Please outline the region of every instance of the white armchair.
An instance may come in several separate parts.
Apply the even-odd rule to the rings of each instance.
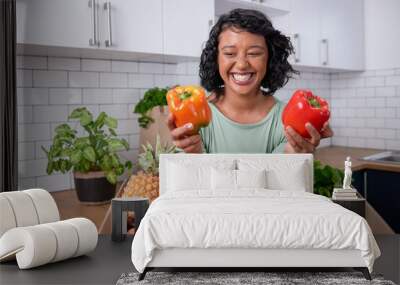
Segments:
[[[97,229],[93,222],[85,218],[77,218],[60,221],[57,205],[52,197],[46,190],[40,189],[29,189],[31,190],[8,192],[0,193],[0,262],[10,260],[16,258],[18,265],[20,269],[26,269],[82,255],[94,250],[97,244],[98,236]]]

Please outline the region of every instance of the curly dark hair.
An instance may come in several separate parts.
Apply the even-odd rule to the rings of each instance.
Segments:
[[[293,75],[297,73],[288,62],[288,57],[294,51],[290,39],[274,28],[270,20],[261,12],[255,10],[243,9],[235,9],[221,16],[210,31],[209,38],[202,52],[201,57],[199,71],[199,75],[201,79],[201,84],[208,92],[215,91],[218,98],[222,93],[224,83],[219,73],[218,66],[218,41],[220,33],[226,29],[232,27],[258,35],[262,35],[265,39],[268,49],[268,53],[267,72],[260,85],[264,90],[263,94],[268,95],[273,95],[276,90],[284,86]]]

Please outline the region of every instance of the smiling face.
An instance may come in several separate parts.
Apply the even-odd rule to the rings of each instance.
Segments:
[[[260,35],[253,34],[249,32],[233,28],[227,28],[219,35],[218,54],[218,64],[219,72],[225,86],[225,92],[232,92],[241,95],[249,95],[256,94],[259,90],[262,81],[265,76],[267,70],[268,50],[264,37]]]

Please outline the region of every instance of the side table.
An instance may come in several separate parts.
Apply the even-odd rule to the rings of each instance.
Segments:
[[[332,199],[333,202],[338,204],[345,208],[350,210],[356,213],[362,217],[365,218],[365,214],[366,200],[358,195],[358,197],[353,199]]]
[[[141,197],[125,197],[123,198],[114,198],[111,203],[112,211],[112,234],[111,236],[113,241],[122,241],[126,238],[127,228],[127,217],[128,211],[133,211],[135,214],[135,229],[137,229],[149,206],[149,199]]]

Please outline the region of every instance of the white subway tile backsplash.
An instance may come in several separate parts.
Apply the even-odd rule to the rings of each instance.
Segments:
[[[19,161],[18,164],[18,176],[22,178],[29,177],[34,177],[47,175],[46,171],[48,159],[39,159],[37,160],[29,160]]]
[[[140,62],[139,65],[139,73],[158,74],[162,74],[164,70],[163,64],[158,63],[154,63]]]
[[[377,108],[376,111],[376,117],[379,118],[395,118],[396,116],[396,109],[394,108]]]
[[[187,74],[190,75],[198,75],[199,73],[199,62],[195,61],[196,62],[187,62]]]
[[[138,64],[137,62],[123,61],[112,61],[111,64],[111,71],[114,72],[138,72]]]
[[[366,126],[374,128],[383,128],[384,126],[384,119],[378,118],[380,119],[376,118],[367,118],[365,119],[366,125]]]
[[[178,76],[176,75],[159,75],[157,74],[154,76],[155,80],[155,86],[158,86],[162,88],[167,87],[171,87],[177,84],[178,84]],[[180,84],[183,85],[183,84],[184,83]]]
[[[377,97],[391,97],[396,95],[396,88],[394,87],[377,87],[376,89],[376,93],[375,93]]]
[[[366,106],[369,107],[385,107],[386,103],[385,102],[385,98],[367,98],[366,101]]]
[[[128,86],[128,77],[127,73],[100,73],[100,87],[103,88],[127,88]]]
[[[139,133],[139,128],[137,120],[133,119],[129,119],[127,120],[118,120],[118,127],[116,131],[118,135],[127,135],[132,134]]]
[[[122,103],[137,103],[139,100],[140,92],[139,94],[139,89],[113,89],[112,91],[113,103],[121,104]]]
[[[353,87],[351,88],[360,87],[369,87],[367,86],[366,86],[366,82],[365,78],[349,78],[351,79],[347,79],[347,82],[346,87]],[[369,77],[367,81],[371,80],[370,79]]]
[[[364,119],[356,118],[350,118],[352,119],[348,119],[347,126],[352,127],[358,128],[359,127],[363,127],[367,125],[365,125],[365,121]]]
[[[118,119],[118,125],[120,121],[120,119],[127,119],[128,117],[128,105],[126,104],[113,104],[111,105],[100,105],[99,108],[100,112],[104,112],[108,115],[117,119]]]
[[[79,58],[73,58],[53,57],[49,57],[48,60],[48,69],[51,70],[60,70],[75,71],[79,71],[81,68],[81,62]]]
[[[58,191],[67,189],[71,189],[72,187],[70,183],[70,178],[71,174],[70,173],[67,173],[63,174],[55,174],[37,177],[37,187],[45,189],[50,192]]]
[[[18,141],[21,142],[33,141],[50,139],[50,131],[49,124],[19,124],[18,127]]]
[[[389,107],[400,107],[400,97],[393,97],[389,98],[386,98],[386,105]]]
[[[19,176],[18,181],[18,190],[26,190],[32,188],[36,188],[36,179],[35,177],[31,178],[20,178]]]
[[[376,136],[375,135],[375,129],[369,128],[358,128],[356,134],[355,132],[355,136],[360,137],[368,138]]]
[[[337,136],[336,133],[332,138],[332,145],[339,146],[347,146],[348,144],[348,137],[341,136]]]
[[[82,90],[78,88],[50,88],[49,91],[49,103],[52,105],[62,105],[77,104],[81,104],[82,102]]]
[[[386,146],[385,148],[389,150],[400,150],[400,140],[385,140],[385,146]]]
[[[32,81],[33,75],[32,70],[21,69],[17,69],[16,74],[16,83],[17,87],[32,87],[33,85],[33,79]]]
[[[399,86],[400,84],[400,76],[398,75],[396,76],[390,76],[386,77],[386,79],[385,84],[389,86],[396,85],[394,86]]]
[[[187,67],[186,63],[180,63],[176,64],[164,64],[164,74],[172,74],[179,75],[177,74],[183,75],[187,73]]]
[[[47,57],[35,56],[17,56],[16,59],[16,68],[19,69],[47,69]]]
[[[50,140],[46,140],[48,141],[36,141],[35,144],[35,150],[34,154],[36,159],[47,158],[46,154],[42,148],[42,146],[48,151],[49,151],[52,144],[52,141]]]
[[[17,101],[18,105],[44,105],[48,104],[49,101],[48,96],[48,89],[46,88],[17,88]]]
[[[331,84],[332,88],[344,88],[348,87],[347,82],[347,80],[345,79],[333,79],[332,81],[331,79]]]
[[[83,88],[85,87],[90,88],[94,88],[99,87],[99,73],[95,72],[69,72],[69,87]]]
[[[33,119],[33,113],[32,106],[18,106],[17,108],[18,122],[21,123],[32,123]]]
[[[400,129],[400,119],[398,118],[386,118],[384,119],[385,123],[385,128]]]
[[[348,146],[353,147],[366,147],[366,142],[365,138],[349,137],[348,140]]]
[[[195,75],[178,75],[176,79],[176,82],[181,85],[200,85],[200,80],[199,76]]]
[[[154,75],[150,74],[139,74],[133,73],[128,75],[128,84],[129,88],[150,88],[155,87],[154,80]]]
[[[370,148],[383,149],[385,148],[385,140],[383,139],[372,138],[368,138],[367,140],[366,147]]]
[[[359,88],[355,89],[356,95],[356,96],[360,98],[361,97],[374,97],[375,95],[375,88],[368,87],[370,88]]]
[[[386,76],[395,75],[395,70],[393,69],[384,69],[380,70],[376,70],[375,72],[376,76]]]
[[[85,89],[87,88],[83,89],[83,104],[111,104],[113,101],[112,93],[112,89],[96,88]]]
[[[105,60],[87,59],[82,59],[81,62],[81,70],[84,71],[102,71],[107,72],[111,71],[111,61],[109,60]]]
[[[376,137],[378,138],[391,139],[395,139],[396,137],[396,130],[392,129],[377,129],[376,132]]]
[[[131,134],[133,135],[129,135],[129,142],[128,140],[131,149],[139,148],[139,134]]]
[[[370,77],[365,79],[365,86],[368,87],[384,86],[385,84],[385,82],[384,77]]]
[[[364,107],[366,106],[366,102],[364,98],[350,98],[348,99],[347,100],[347,106],[354,108],[359,108]]]
[[[357,118],[368,118],[375,117],[375,109],[371,108],[358,108],[354,114]]]
[[[61,71],[34,70],[33,73],[33,86],[38,87],[66,87],[68,86],[67,73],[66,71]]]
[[[62,122],[67,120],[69,114],[68,113],[68,106],[66,105],[51,105],[47,106],[34,106],[33,109],[33,120],[35,123],[54,122]]]
[[[18,159],[19,161],[24,160],[31,160],[35,158],[35,143],[33,142],[26,142],[24,143],[18,143]]]

